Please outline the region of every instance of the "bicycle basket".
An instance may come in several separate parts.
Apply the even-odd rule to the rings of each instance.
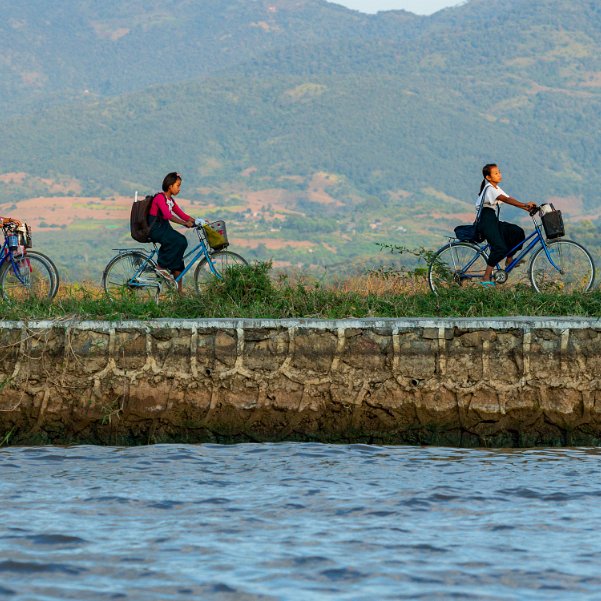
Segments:
[[[17,228],[19,240],[19,244],[27,248],[32,248],[32,241],[31,230],[30,226],[24,223]]]
[[[227,235],[225,222],[221,220],[207,224],[203,227],[209,246],[214,250],[219,250],[229,246]]]
[[[541,213],[541,219],[546,237],[549,239],[553,239],[561,237],[565,235],[565,231],[561,211],[552,209],[547,211],[548,212]]]
[[[12,233],[10,233],[6,235],[6,239],[7,245],[9,250],[13,251],[17,250],[17,249],[19,245],[19,238],[16,234]]]

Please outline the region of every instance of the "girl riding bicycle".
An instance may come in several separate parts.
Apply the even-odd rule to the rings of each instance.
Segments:
[[[478,222],[478,229],[490,245],[490,252],[482,283],[485,286],[494,286],[496,282],[492,281],[492,274],[495,267],[502,259],[506,257],[506,265],[510,264],[514,257],[506,255],[509,251],[525,240],[524,230],[518,225],[507,222],[500,221],[498,217],[501,203],[506,203],[527,211],[533,210],[537,206],[534,202],[523,203],[507,194],[500,188],[499,184],[502,180],[501,172],[496,164],[486,164],[482,170],[484,179],[481,185],[479,198],[476,207],[480,214]],[[520,250],[521,246],[514,249]]]
[[[166,175],[162,184],[163,192],[155,195],[149,213],[150,239],[160,244],[158,256],[158,271],[165,277],[172,280],[178,277],[185,268],[183,259],[188,243],[186,237],[173,229],[169,222],[173,222],[189,228],[194,227],[200,220],[196,220],[182,211],[173,198],[180,193],[182,178],[178,172],[171,172]],[[182,292],[182,282],[181,279],[178,283],[178,290]]]

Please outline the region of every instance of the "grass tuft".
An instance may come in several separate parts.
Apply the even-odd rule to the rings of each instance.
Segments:
[[[601,317],[601,293],[598,289],[590,293],[569,295],[536,293],[528,286],[442,290],[437,296],[430,293],[423,275],[416,271],[405,273],[367,273],[359,276],[340,279],[327,284],[309,280],[293,280],[288,277],[271,278],[271,263],[257,263],[249,266],[236,266],[228,270],[225,280],[212,282],[203,296],[196,295],[190,282],[184,296],[173,292],[162,297],[160,303],[131,299],[126,296],[115,301],[109,300],[100,289],[92,284],[79,284],[62,288],[54,302],[32,300],[24,303],[0,302],[0,319],[9,320],[49,319],[58,321],[70,318],[120,320],[124,319],[245,317],[250,318],[319,318],[332,319],[352,317],[481,317],[516,316],[562,316]]]

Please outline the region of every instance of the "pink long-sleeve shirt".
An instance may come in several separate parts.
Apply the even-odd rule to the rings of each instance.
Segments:
[[[187,221],[192,218],[182,211],[173,198],[169,199],[164,193],[157,193],[154,198],[149,213],[151,216],[155,217],[160,215],[163,219],[168,220],[174,215],[185,221]]]

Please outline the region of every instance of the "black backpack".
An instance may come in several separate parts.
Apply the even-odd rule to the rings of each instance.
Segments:
[[[150,242],[150,231],[153,223],[149,224],[148,219],[149,213],[154,197],[153,195],[147,195],[142,199],[138,199],[137,194],[132,206],[130,216],[130,231],[132,238],[138,242],[145,243]]]
[[[478,224],[483,206],[484,196],[489,185],[488,183],[483,189],[479,197],[480,202],[476,218],[473,224],[467,225],[461,225],[454,228],[455,237],[460,241],[464,241],[478,244],[484,241],[485,239],[484,235],[479,231]]]

